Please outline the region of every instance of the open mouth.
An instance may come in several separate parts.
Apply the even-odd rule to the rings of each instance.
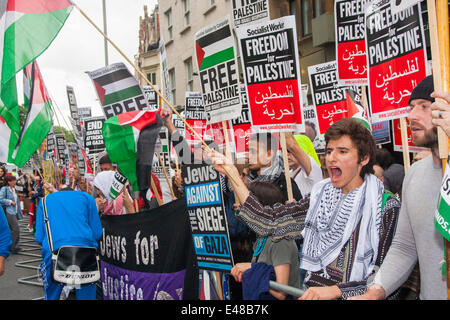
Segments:
[[[340,177],[342,174],[342,170],[340,168],[336,167],[333,166],[328,168],[330,175],[332,179]]]

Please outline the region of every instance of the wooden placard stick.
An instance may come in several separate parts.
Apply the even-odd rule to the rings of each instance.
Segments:
[[[287,151],[285,134],[284,132],[280,132],[280,142],[282,150],[283,162],[285,174],[288,196],[288,201],[294,201],[291,181],[290,174]]]
[[[408,143],[407,126],[406,119],[407,118],[403,117],[399,119],[400,121],[401,136],[402,142],[403,159],[404,163],[404,169],[405,173],[407,172],[410,166],[410,162],[409,147]]]
[[[429,21],[430,39],[432,58],[433,74],[434,90],[450,91],[450,47],[448,2],[441,0],[427,0],[427,5]],[[448,138],[442,128],[438,127],[438,136],[439,154],[442,164],[442,174],[444,175],[449,153],[449,145]],[[450,300],[450,242],[444,239],[447,288],[448,300]]]

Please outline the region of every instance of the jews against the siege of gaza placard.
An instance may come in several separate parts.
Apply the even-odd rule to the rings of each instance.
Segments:
[[[368,66],[369,92],[372,115],[372,122],[376,122],[404,117],[409,114],[409,98],[412,91],[426,75],[426,56],[425,41],[420,4],[410,7],[396,14],[391,14],[390,0],[376,0],[371,3],[365,13],[366,33],[366,45]]]
[[[195,49],[204,106],[206,114],[206,120],[208,124],[230,120],[239,116],[241,111],[239,84],[239,78],[234,45],[234,38],[231,32],[229,15],[219,21],[202,29],[195,34]]]
[[[197,258],[198,268],[219,271],[230,271],[233,266],[233,260],[228,229],[226,213],[223,203],[223,197],[219,174],[211,165],[203,164],[187,164],[182,166],[182,171],[187,209],[190,221],[195,251]]]
[[[273,132],[290,131],[304,131],[304,126],[301,105],[299,60],[298,53],[296,23],[294,16],[287,16],[264,23],[254,24],[236,29],[238,38],[242,64],[251,116],[252,126],[255,131],[269,131]]]

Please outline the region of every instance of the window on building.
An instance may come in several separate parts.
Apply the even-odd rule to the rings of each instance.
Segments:
[[[173,68],[169,70],[169,79],[171,88],[172,100],[173,105],[176,105],[176,84],[175,73],[175,69]]]
[[[152,73],[154,72],[150,73],[147,73],[147,78],[154,86],[156,83],[156,73]]]
[[[314,18],[315,18],[321,15],[325,12],[325,0],[313,0],[313,4]]]
[[[209,0],[209,6],[211,6],[215,4],[215,0]]]
[[[193,68],[192,59],[191,57],[187,59],[184,62],[186,73],[186,77],[187,81],[186,88],[187,91],[193,91]]]
[[[301,23],[302,35],[303,37],[307,36],[311,34],[311,5],[310,0],[301,0]]]
[[[185,27],[189,26],[190,22],[190,0],[183,0],[184,19],[184,25]]]
[[[168,40],[172,40],[173,38],[173,26],[172,15],[172,11],[170,8],[169,10],[165,12],[166,20],[167,20],[168,32]]]

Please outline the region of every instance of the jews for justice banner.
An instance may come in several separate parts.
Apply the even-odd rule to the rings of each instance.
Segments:
[[[230,271],[234,264],[231,249],[226,215],[223,203],[223,198],[220,181],[219,174],[211,165],[202,164],[194,165],[182,165],[182,171],[187,209],[190,221],[195,251],[197,258],[198,267],[202,269],[221,271]]]
[[[202,29],[195,34],[195,48],[197,65],[198,67],[204,106],[206,114],[206,119],[208,124],[230,120],[239,116],[241,111],[239,85],[239,78],[234,45],[234,38],[231,32],[229,16],[219,21]]]
[[[312,95],[316,111],[320,134],[324,134],[331,125],[342,118],[347,118],[348,112],[346,97],[346,89],[352,89],[361,95],[361,91],[360,87],[352,86],[340,86],[337,79],[337,65],[336,61],[332,61],[321,64],[308,67],[308,70]]]
[[[410,112],[408,101],[412,91],[426,75],[426,58],[425,41],[420,4],[410,7],[396,14],[392,14],[389,0],[377,0],[372,3],[365,12],[366,30],[366,45],[368,66],[369,92],[371,107],[372,121],[376,122],[404,117]]]
[[[92,72],[87,72],[93,83],[100,101],[102,108],[107,119],[114,116],[125,112],[142,110],[148,108],[147,101],[137,80],[132,75],[127,68],[124,63],[117,63],[99,69]]]
[[[335,0],[335,23],[336,49],[338,77],[338,81],[343,84],[358,85],[367,85],[367,64],[365,38],[364,10],[366,6],[370,1],[368,0]]]
[[[196,265],[192,237],[187,216],[185,199],[179,199],[152,210],[131,215],[107,216],[102,217],[103,234],[99,244],[99,250],[101,261],[101,277],[104,300],[179,300],[184,299],[191,300],[198,299],[198,272]]]
[[[240,51],[253,129],[260,132],[269,131],[275,132],[286,131],[304,131],[303,117],[301,109],[300,78],[296,24],[294,16],[287,16],[264,23],[255,24],[239,28],[236,31],[240,45]]]
[[[84,119],[84,125],[86,134],[85,139],[85,148],[86,152],[90,155],[97,154],[105,150],[105,145],[102,133],[103,124],[105,121],[105,117],[93,117]]]
[[[394,151],[403,152],[402,138],[401,133],[401,129],[400,120],[395,118],[392,122],[393,130],[392,128],[393,134],[393,149]],[[427,148],[419,147],[413,144],[412,139],[412,135],[408,118],[406,118],[408,143],[408,151],[411,152],[419,152],[426,149]]]
[[[236,28],[250,24],[261,22],[264,22],[270,19],[269,10],[269,5],[268,0],[250,0],[252,1],[244,0],[232,0],[232,8],[233,20],[235,28]]]

